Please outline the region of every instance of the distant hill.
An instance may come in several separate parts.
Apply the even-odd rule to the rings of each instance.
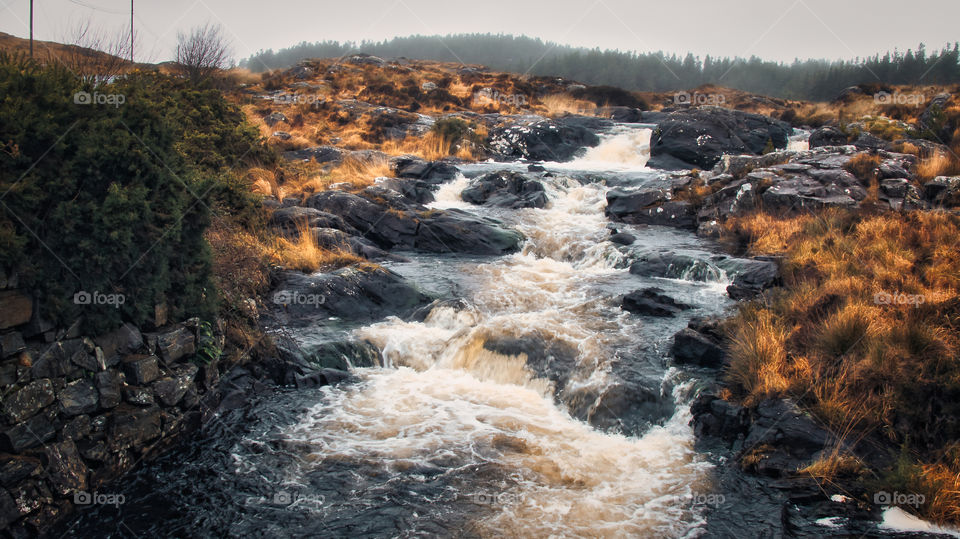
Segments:
[[[383,57],[402,57],[486,65],[495,70],[546,76],[558,76],[596,85],[609,85],[637,91],[656,92],[676,90],[714,84],[781,98],[824,101],[834,99],[843,89],[860,84],[960,84],[960,45],[955,43],[929,53],[922,44],[914,51],[887,53],[852,61],[811,60],[789,64],[766,61],[759,58],[721,58],[668,55],[662,52],[640,54],[629,52],[579,48],[522,36],[482,34],[461,34],[444,36],[419,36],[401,37],[379,42],[305,42],[277,51],[261,51],[240,63],[255,72],[288,67],[308,58],[328,58],[361,52]]]

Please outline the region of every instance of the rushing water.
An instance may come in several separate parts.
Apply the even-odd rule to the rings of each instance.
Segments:
[[[203,438],[133,474],[122,487],[128,502],[118,508],[100,508],[74,522],[67,535],[91,535],[397,536],[446,535],[492,537],[695,537],[704,524],[704,508],[694,501],[712,490],[709,462],[695,451],[688,404],[698,375],[671,367],[667,352],[671,336],[696,315],[720,314],[729,305],[722,273],[710,281],[641,278],[626,271],[631,258],[648,251],[667,250],[708,258],[711,249],[690,233],[652,227],[617,226],[636,235],[638,243],[629,247],[613,245],[604,211],[606,191],[613,185],[643,185],[669,181],[644,167],[649,151],[649,129],[623,126],[615,130],[579,161],[546,165],[551,174],[542,177],[550,202],[546,209],[498,210],[473,207],[460,201],[459,192],[480,172],[526,166],[487,163],[464,167],[464,176],[440,188],[434,208],[458,207],[500,219],[528,237],[521,252],[503,257],[465,257],[409,254],[410,261],[387,265],[428,292],[456,301],[440,302],[422,322],[389,318],[367,326],[338,329],[345,338],[370,340],[382,351],[382,366],[356,370],[356,382],[318,389],[277,391],[258,396],[252,409],[219,416]],[[620,311],[618,296],[644,286],[656,286],[694,308],[676,319],[643,318]],[[294,336],[304,344],[330,338],[329,328],[296,328]]]

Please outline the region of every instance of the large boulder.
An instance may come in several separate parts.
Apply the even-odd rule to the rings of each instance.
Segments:
[[[453,180],[459,172],[455,166],[449,163],[442,161],[437,161],[429,162],[416,157],[404,156],[393,160],[393,167],[398,178],[411,179],[420,180],[432,185],[438,185]]]
[[[506,171],[499,171],[486,174],[474,179],[470,186],[462,191],[461,198],[465,201],[473,204],[516,209],[523,208],[543,208],[548,201],[543,185],[538,181],[529,179],[518,173]]]
[[[691,306],[677,301],[671,297],[664,294],[662,289],[656,288],[647,288],[631,292],[625,296],[622,301],[621,308],[632,313],[641,315],[657,317],[674,317],[681,311],[691,308]]]
[[[497,222],[454,210],[437,210],[410,203],[401,195],[383,188],[381,192],[364,192],[367,197],[336,191],[326,191],[312,196],[307,202],[308,206],[340,216],[348,224],[361,232],[365,237],[384,249],[400,248],[431,252],[454,252],[496,255],[517,251],[523,239],[520,233],[501,228]]]
[[[363,321],[381,319],[387,316],[403,316],[432,300],[396,273],[383,268],[365,269],[350,267],[331,273],[307,275],[299,272],[285,272],[273,297],[276,312],[285,320],[308,323],[313,321],[328,320],[331,316],[353,321]]]
[[[338,163],[342,161],[347,151],[331,146],[319,146],[309,148],[284,152],[283,157],[288,160],[298,160],[307,161],[314,160],[317,164],[330,163]]]
[[[839,146],[847,144],[848,139],[847,135],[835,127],[830,126],[826,126],[815,129],[811,133],[808,142],[811,149],[820,147],[831,146]]]
[[[502,159],[516,159],[523,158],[531,160],[560,162],[572,160],[583,148],[599,145],[599,137],[593,132],[582,125],[556,120],[542,120],[529,125],[512,125],[493,129],[490,133],[488,143],[493,152]]]
[[[648,166],[661,169],[665,163],[670,168],[692,168],[711,169],[725,153],[760,155],[768,148],[781,149],[786,147],[793,128],[788,124],[765,116],[719,107],[703,107],[672,112],[658,126],[651,138],[651,159]],[[661,158],[665,156],[687,163],[687,167],[678,167],[675,162],[668,163]]]

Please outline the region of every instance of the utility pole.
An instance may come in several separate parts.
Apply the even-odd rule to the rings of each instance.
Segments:
[[[134,61],[134,0],[131,0],[130,21],[130,28],[131,26],[130,35],[130,44],[131,48],[130,53],[130,60],[132,64]]]
[[[30,13],[29,17],[30,21],[30,57],[33,58],[34,54],[34,44],[33,21],[33,14],[34,0],[30,0]]]

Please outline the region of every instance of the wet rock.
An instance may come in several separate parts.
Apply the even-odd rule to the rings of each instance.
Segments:
[[[762,474],[775,477],[786,477],[812,462],[816,454],[830,445],[832,438],[828,431],[799,409],[795,403],[789,400],[769,399],[760,403],[752,415],[750,427],[744,442],[745,453],[753,449],[763,451],[752,470]]]
[[[16,502],[7,490],[0,489],[0,529],[6,529],[21,516],[19,509]]]
[[[789,124],[764,116],[718,107],[701,107],[672,112],[658,126],[651,138],[651,158],[649,166],[654,167],[663,166],[657,160],[665,155],[690,164],[684,168],[711,169],[724,153],[761,155],[769,145],[778,149],[785,148],[792,130]]]
[[[103,462],[107,460],[109,456],[109,451],[106,442],[102,440],[96,441],[82,441],[78,443],[78,450],[83,458],[98,462]]]
[[[757,259],[738,259],[730,258],[718,262],[718,266],[724,269],[728,274],[733,275],[733,282],[727,289],[728,295],[735,300],[749,299],[754,297],[764,290],[776,285],[779,281],[779,265],[771,260]]]
[[[152,384],[156,398],[160,400],[165,406],[173,406],[180,402],[189,389],[194,388],[194,381],[199,368],[195,365],[189,364],[178,367],[173,376],[161,378]]]
[[[493,129],[490,133],[488,143],[494,153],[502,159],[516,159],[520,158],[538,161],[567,161],[575,157],[584,148],[599,145],[599,137],[587,128],[580,125],[570,124],[561,120],[542,120],[529,125],[512,125]]]
[[[142,407],[147,406],[152,406],[155,402],[153,391],[148,388],[138,386],[124,385],[121,389],[124,401],[131,404]]]
[[[625,246],[632,245],[636,240],[634,235],[627,233],[620,232],[613,234],[609,237],[609,241],[616,244]]]
[[[686,255],[669,252],[653,252],[644,254],[632,263],[629,270],[631,274],[647,277],[656,277],[679,278],[697,281],[716,281],[720,279],[723,272],[712,262],[699,259]]]
[[[59,495],[68,495],[87,490],[87,468],[81,458],[73,441],[68,440],[64,442],[46,445],[45,452],[48,463],[46,469],[51,485]]]
[[[809,139],[809,149],[827,146],[838,146],[847,145],[848,136],[835,127],[830,126],[826,126],[815,129],[811,133]]]
[[[3,440],[6,448],[16,453],[42,444],[54,438],[58,426],[55,420],[56,411],[48,410],[12,427],[3,432]]]
[[[611,190],[606,194],[607,204],[605,211],[608,217],[615,220],[629,222],[635,215],[652,206],[670,200],[670,194],[667,190],[656,188],[646,188],[634,191],[629,191],[618,189]]]
[[[402,316],[431,300],[396,273],[382,268],[370,269],[344,268],[333,273],[307,275],[297,272],[287,272],[283,274],[279,288],[292,299],[282,306],[282,317],[294,321],[307,321],[334,316],[350,320],[371,320],[393,315]],[[306,301],[312,297],[317,301]]]
[[[729,443],[743,439],[748,431],[750,425],[748,411],[741,406],[720,398],[715,395],[705,393],[698,396],[691,408],[695,433],[699,437],[711,436],[722,439]]]
[[[82,379],[67,384],[65,388],[61,390],[58,396],[63,413],[68,416],[72,416],[91,413],[97,410],[98,406],[99,396],[98,392],[93,382],[87,379]]]
[[[179,327],[170,331],[155,334],[151,335],[149,339],[153,350],[159,355],[163,362],[168,367],[194,354],[196,350],[196,340],[193,331],[185,327]]]
[[[61,440],[71,440],[76,442],[89,435],[92,429],[90,417],[87,415],[80,415],[65,424],[61,432]]]
[[[378,191],[368,189],[367,196],[377,196],[377,202],[353,194],[331,191],[316,194],[308,200],[308,206],[341,216],[348,224],[361,231],[365,237],[386,250],[397,247],[429,252],[460,252],[476,254],[501,254],[517,251],[523,238],[518,232],[501,229],[495,221],[476,217],[465,212],[454,210],[430,210],[420,205],[412,205],[401,196],[390,197],[391,190]]]
[[[455,165],[442,161],[436,161],[430,162],[414,157],[402,157],[394,160],[393,164],[395,172],[398,178],[419,180],[431,185],[439,185],[453,180],[459,172]]]
[[[681,311],[691,308],[689,305],[678,302],[672,298],[664,294],[662,289],[656,288],[648,288],[640,290],[634,291],[626,295],[622,301],[621,308],[635,314],[658,317],[674,317]]]
[[[55,399],[54,388],[49,378],[34,381],[19,389],[3,401],[3,415],[10,423],[18,423],[32,416],[45,407],[53,403]]]
[[[355,368],[373,367],[380,365],[380,352],[378,348],[368,341],[344,341],[328,342],[311,349],[306,353],[307,359],[311,364],[324,369],[334,369],[342,371],[349,371]]]
[[[14,331],[0,334],[0,357],[5,358],[10,357],[26,349],[26,346],[21,333]]]
[[[107,409],[116,407],[122,401],[122,395],[121,391],[125,378],[123,374],[115,371],[106,371],[98,373],[95,377],[95,382],[100,395],[99,400],[100,406]]]
[[[159,377],[159,371],[158,360],[156,356],[148,355],[132,355],[123,358],[123,370],[128,380],[137,385],[142,385],[147,384]]]
[[[294,383],[298,389],[321,387],[331,385],[336,385],[352,378],[351,374],[346,371],[335,369],[325,368],[317,372],[311,373],[307,375],[296,375]]]
[[[537,334],[529,334],[520,336],[502,335],[497,335],[486,338],[483,343],[483,348],[497,354],[508,356],[526,356],[526,366],[533,371],[538,377],[551,380],[554,384],[555,393],[559,394],[565,387],[568,379],[576,367],[577,351],[567,344],[561,341],[549,339]]]
[[[623,123],[639,123],[641,120],[641,111],[636,108],[624,106],[608,106],[595,109],[595,115],[601,117],[608,118],[616,122]]]
[[[0,329],[6,329],[25,324],[30,321],[33,313],[33,299],[21,292],[16,290],[4,290],[0,292]]]
[[[161,410],[155,406],[147,408],[138,408],[126,404],[122,404],[115,409],[112,417],[109,432],[108,442],[112,451],[137,446],[161,436]]]
[[[574,416],[586,421],[595,428],[606,431],[621,433],[628,436],[635,436],[657,423],[667,418],[673,411],[673,404],[662,395],[659,387],[646,387],[641,383],[618,380],[605,387],[597,398],[574,398],[572,409]]]
[[[718,368],[723,366],[725,355],[719,341],[712,337],[688,327],[681,330],[674,335],[674,339],[671,349],[671,353],[677,363],[684,364],[691,364],[711,368]]]
[[[10,487],[29,477],[37,475],[42,472],[42,463],[40,459],[34,457],[14,455],[0,455],[0,483],[5,487]]]
[[[115,365],[120,357],[124,355],[136,352],[142,348],[144,343],[143,337],[138,328],[131,324],[127,323],[116,330],[98,337],[94,339],[95,344],[102,349],[107,366]]]
[[[462,191],[461,197],[464,201],[474,204],[515,209],[524,208],[542,208],[546,206],[548,201],[543,185],[538,181],[529,179],[518,173],[506,171],[500,171],[483,175],[473,180],[470,186]]]

